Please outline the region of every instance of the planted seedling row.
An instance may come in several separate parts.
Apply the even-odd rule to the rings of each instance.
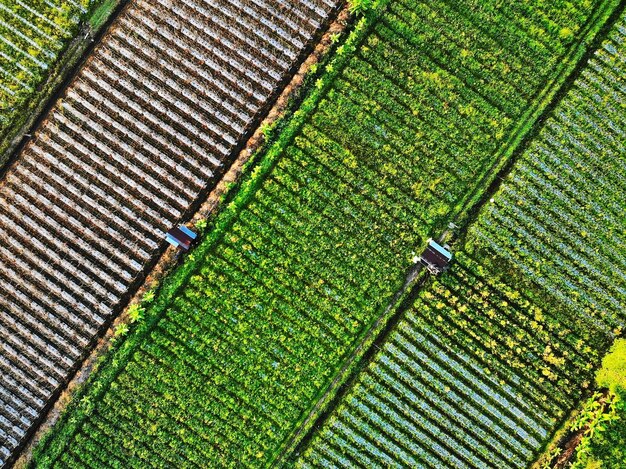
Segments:
[[[476,245],[484,240],[493,251],[500,253],[568,307],[581,311],[608,330],[624,327],[626,300],[626,267],[624,252],[626,181],[623,176],[626,127],[623,109],[626,98],[626,89],[615,79],[626,72],[625,63],[626,48],[622,33],[626,19],[622,17],[553,113],[538,137],[529,148],[486,210],[482,219],[473,231]]]

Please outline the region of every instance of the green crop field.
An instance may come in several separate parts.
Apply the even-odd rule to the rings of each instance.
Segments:
[[[297,458],[298,467],[368,465],[380,460],[393,466],[460,467],[524,467],[531,463],[555,427],[593,377],[593,366],[607,346],[607,336],[590,321],[584,321],[570,311],[558,309],[545,298],[520,292],[517,286],[494,280],[494,275],[465,254],[459,253],[452,269],[441,278],[428,284],[385,342],[382,348],[329,419]]]
[[[507,260],[513,268],[519,269],[570,309],[595,318],[610,328],[622,328],[626,319],[626,183],[624,171],[626,164],[626,87],[623,81],[626,71],[626,19],[621,18],[601,48],[590,61],[537,137],[515,167],[512,173],[486,210],[482,220],[471,232],[474,245],[487,247],[487,251]]]
[[[369,465],[448,467],[528,467],[593,379],[594,371],[612,341],[612,334],[623,329],[626,306],[626,277],[623,270],[626,257],[626,198],[623,169],[626,165],[626,147],[624,143],[626,90],[620,80],[626,71],[626,16],[620,17],[600,49],[592,57],[469,231],[468,239],[450,271],[421,290],[419,296],[337,408],[294,461],[299,467]],[[620,422],[611,424],[610,438],[594,440],[596,457],[615,461],[619,456]]]
[[[78,24],[87,13],[92,2],[91,0],[53,1],[33,1],[10,0],[0,3],[0,85],[0,136],[17,112],[21,112],[23,104],[30,99],[44,79],[60,53],[76,32]]]
[[[512,153],[584,53],[617,2],[568,1],[567,8],[542,1],[508,3],[404,0],[382,4],[358,24],[278,139],[243,182],[233,201],[218,215],[205,239],[148,305],[143,322],[120,341],[61,422],[35,453],[36,467],[143,467],[147,465],[200,466],[266,465],[279,458],[344,363],[403,286],[413,253],[431,235],[439,235],[449,220],[464,210]],[[573,345],[553,331],[550,311],[536,312],[539,332],[526,329],[516,307],[499,306],[495,313],[518,335],[514,346],[543,358],[527,371],[504,368],[502,398],[478,396],[496,381],[478,368],[488,362],[497,372],[508,355],[493,354],[500,330],[486,326],[479,332],[482,350],[470,348],[460,356],[441,355],[438,367],[447,359],[462,362],[477,374],[477,384],[464,383],[447,405],[475,387],[482,387],[471,406],[487,402],[494,422],[501,420],[533,439],[515,444],[489,430],[490,421],[466,424],[481,427],[488,445],[513,449],[519,462],[528,460],[555,421],[554,404],[568,399],[555,394],[553,405],[541,397],[568,378],[561,373],[564,368],[588,372],[583,359],[594,359],[594,351],[565,358],[547,349],[552,340],[570,349]],[[466,289],[453,281],[467,279],[486,283],[483,291],[496,293],[501,284],[491,285],[468,261],[467,272],[459,267],[432,295]],[[444,301],[451,330],[442,328],[432,340],[436,342],[463,322]],[[480,316],[484,302],[470,295],[468,306]],[[488,458],[478,449],[457,458]],[[537,429],[524,411],[541,415]],[[440,435],[442,447],[449,448],[452,443]],[[595,340],[595,328],[585,332]]]

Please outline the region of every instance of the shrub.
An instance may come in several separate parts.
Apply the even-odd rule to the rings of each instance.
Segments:
[[[596,380],[599,387],[607,388],[612,392],[619,395],[626,396],[626,339],[618,339],[615,343],[609,354],[606,355],[602,362],[602,367],[596,376]]]

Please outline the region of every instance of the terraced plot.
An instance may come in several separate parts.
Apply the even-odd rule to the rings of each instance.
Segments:
[[[562,72],[570,71],[592,37],[616,3],[582,1],[550,21],[556,10],[538,1],[529,7],[482,1],[479,6],[452,1],[423,2],[413,0],[391,2],[358,26],[280,138],[244,182],[235,200],[221,213],[206,240],[164,287],[142,323],[114,353],[35,457],[41,467],[104,466],[110,459],[131,468],[152,464],[234,466],[272,464],[289,443],[336,373],[403,283],[412,253],[427,237],[442,228],[511,145],[543,103],[535,98],[558,86]],[[472,52],[464,49],[460,36],[474,45]],[[514,23],[522,8],[528,22]],[[431,46],[443,36],[440,48]]]
[[[306,0],[292,3],[279,0],[186,2],[137,0],[122,14],[38,132],[0,183],[0,236],[5,241],[0,248],[0,328],[3,337],[0,358],[0,464],[17,447],[94,340],[97,333],[119,308],[164,247],[164,232],[183,217],[201,194],[213,187],[284,82],[295,69],[318,32],[325,27],[338,2],[329,0]]]

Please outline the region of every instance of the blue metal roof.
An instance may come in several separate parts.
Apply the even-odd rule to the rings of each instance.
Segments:
[[[452,258],[452,254],[447,250],[443,247],[431,239],[429,241],[429,245],[433,248],[438,252],[449,260],[453,259]]]

